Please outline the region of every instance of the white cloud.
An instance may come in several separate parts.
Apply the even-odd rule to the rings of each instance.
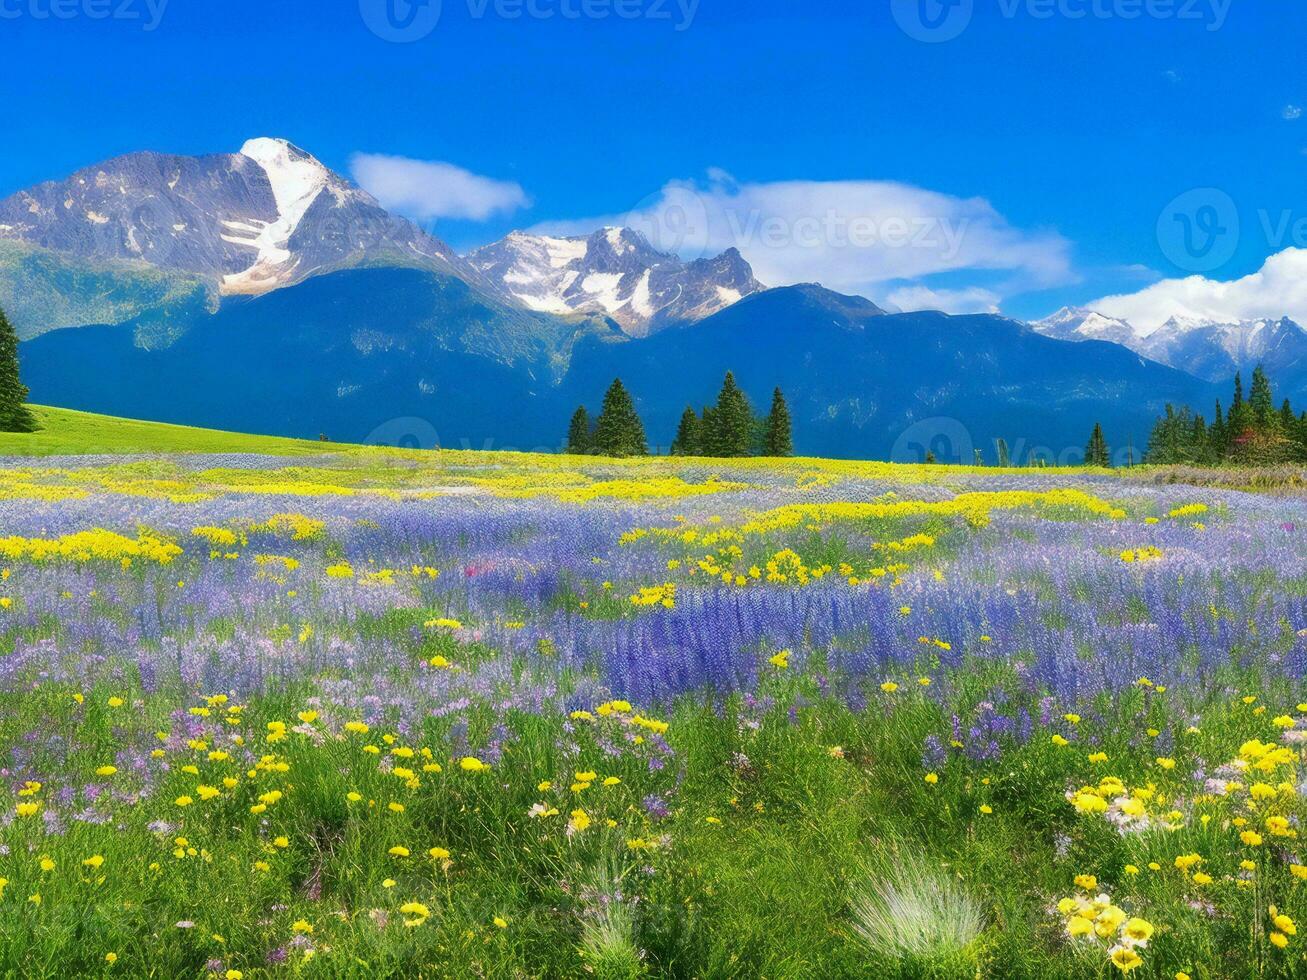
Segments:
[[[937,290],[917,285],[897,289],[886,297],[887,302],[905,312],[920,310],[937,310],[952,314],[983,313],[999,313],[1000,296],[989,290],[977,287],[954,290],[945,289]]]
[[[1284,119],[1290,121],[1298,120],[1303,114],[1303,110],[1300,106],[1289,104],[1283,109],[1282,114]]]
[[[722,170],[712,170],[705,185],[689,181],[672,181],[628,213],[577,221],[547,223],[533,230],[556,234],[581,234],[606,225],[627,225],[643,232],[655,246],[691,259],[737,246],[762,282],[775,286],[815,280],[837,290],[866,293],[885,283],[911,282],[939,273],[972,270],[1007,273],[1007,282],[995,288],[1008,293],[1073,281],[1068,242],[1055,232],[1015,228],[984,199],[957,197],[898,182],[869,180],[738,183]]]
[[[418,220],[449,218],[483,220],[497,213],[508,213],[530,204],[528,196],[519,184],[478,175],[452,164],[439,161],[425,161],[390,155],[355,153],[350,160],[351,173],[357,184],[374,196],[383,207]]]
[[[1300,323],[1307,323],[1307,249],[1290,248],[1269,257],[1260,270],[1243,278],[1227,281],[1214,280],[1201,276],[1164,280],[1135,293],[1105,297],[1086,305],[1102,313],[1128,320],[1142,330],[1151,331],[1175,314],[1229,322],[1245,319],[1288,316]]]

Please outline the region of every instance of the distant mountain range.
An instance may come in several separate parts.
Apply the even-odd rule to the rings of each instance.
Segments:
[[[995,439],[1006,439],[1016,459],[1035,446],[1068,460],[1098,420],[1114,442],[1142,446],[1153,418],[1168,401],[1207,405],[1236,370],[1264,360],[1277,383],[1307,387],[1304,331],[1289,320],[1234,324],[1173,322],[1148,333],[1089,310],[1066,310],[1030,325],[995,315],[888,314],[869,301],[809,285],[765,289],[737,250],[690,262],[657,250],[639,232],[615,226],[572,237],[517,232],[462,256],[287,141],[262,138],[248,141],[239,152],[190,157],[144,152],[120,157],[0,200],[0,302],[19,328],[24,373],[36,401],[139,417],[280,434],[460,445],[558,446],[569,412],[582,401],[594,408],[612,376],[622,375],[646,417],[653,445],[669,443],[680,412],[714,398],[723,371],[733,369],[759,408],[779,383],[789,399],[800,451],[836,455],[970,460],[975,449],[992,461]]]
[[[1176,315],[1152,330],[1140,330],[1128,322],[1084,308],[1064,308],[1048,318],[1030,323],[1031,328],[1046,336],[1069,341],[1104,340],[1127,347],[1145,357],[1213,382],[1227,382],[1240,370],[1246,375],[1260,363],[1280,388],[1295,393],[1307,388],[1307,330],[1289,318],[1224,322]]]

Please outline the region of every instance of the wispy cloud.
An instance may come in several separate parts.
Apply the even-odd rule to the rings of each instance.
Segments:
[[[1297,105],[1290,104],[1285,106],[1282,112],[1283,118],[1288,121],[1294,121],[1300,119],[1303,114],[1303,108]]]
[[[1053,231],[1016,228],[985,199],[958,197],[899,182],[867,180],[738,183],[722,170],[712,170],[705,183],[673,180],[629,212],[575,221],[546,223],[534,230],[577,235],[605,225],[627,225],[645,233],[655,246],[690,259],[736,246],[762,281],[774,286],[816,280],[836,290],[883,293],[887,285],[905,288],[933,275],[971,270],[1003,274],[1004,282],[984,291],[964,288],[933,294],[951,303],[994,305],[1000,295],[1074,281],[1068,241]]]
[[[905,312],[920,310],[937,310],[952,314],[983,313],[998,313],[1001,297],[992,291],[978,287],[953,290],[947,289],[936,290],[925,286],[915,285],[894,290],[886,297],[887,303]]]
[[[360,187],[372,194],[383,207],[418,220],[449,218],[483,220],[495,214],[510,213],[531,203],[529,197],[519,184],[479,175],[447,162],[418,160],[404,157],[378,154],[356,153],[350,159],[351,174]]]

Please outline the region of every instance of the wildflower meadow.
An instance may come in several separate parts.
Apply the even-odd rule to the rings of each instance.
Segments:
[[[1300,498],[1114,477],[1102,471],[996,470],[797,460],[607,460],[562,456],[326,448],[317,453],[88,456],[4,460],[0,486],[0,975],[19,977],[1006,977],[1289,978],[1307,975],[1307,784],[1307,507]]]

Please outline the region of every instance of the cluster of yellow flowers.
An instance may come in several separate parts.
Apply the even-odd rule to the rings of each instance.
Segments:
[[[1099,885],[1094,875],[1078,875],[1074,881],[1081,893],[1060,899],[1056,908],[1063,918],[1065,932],[1074,941],[1095,944],[1106,953],[1108,961],[1122,973],[1128,973],[1144,964],[1138,950],[1146,947],[1155,930],[1154,926],[1145,919],[1129,916],[1104,893],[1095,894]]]
[[[659,606],[670,609],[674,607],[675,603],[676,587],[675,583],[670,582],[659,585],[651,586],[641,588],[639,592],[632,595],[628,598],[633,605],[642,607]]]
[[[142,531],[135,540],[105,529],[94,529],[60,536],[56,538],[28,538],[17,536],[0,538],[0,558],[12,560],[29,560],[37,562],[56,560],[83,562],[98,560],[117,561],[129,566],[133,559],[139,558],[165,565],[183,552],[175,543]]]
[[[1164,556],[1162,550],[1154,546],[1147,546],[1139,548],[1123,550],[1119,556],[1121,561],[1127,563],[1138,563],[1159,560]]]
[[[542,475],[523,477],[515,484],[500,477],[478,480],[498,496],[522,498],[550,496],[562,502],[579,504],[601,499],[631,501],[696,497],[731,491],[748,489],[748,484],[724,481],[712,478],[702,483],[689,483],[679,477],[661,477],[625,480],[610,480],[592,481],[582,473],[556,475],[550,480],[541,479]]]

